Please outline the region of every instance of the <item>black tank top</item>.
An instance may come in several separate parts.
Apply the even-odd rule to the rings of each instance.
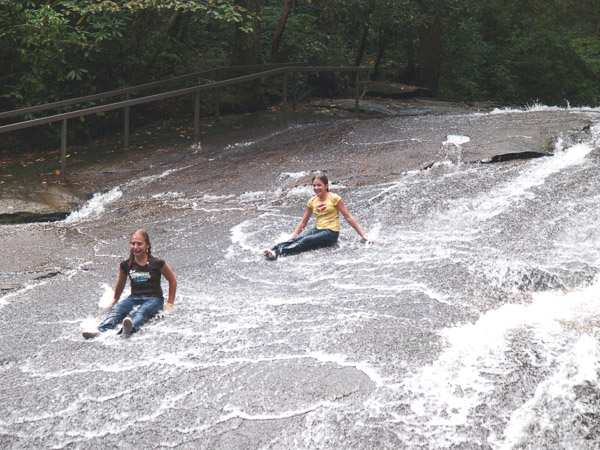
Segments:
[[[140,266],[135,260],[130,264],[129,259],[125,260],[120,263],[120,270],[129,277],[131,288],[131,296],[138,297],[158,297],[164,300],[161,284],[161,270],[166,261],[151,256],[145,266]]]

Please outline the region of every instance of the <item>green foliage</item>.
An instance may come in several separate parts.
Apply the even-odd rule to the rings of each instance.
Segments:
[[[439,97],[456,100],[488,100],[506,103],[525,103],[539,101],[554,104],[596,104],[600,99],[600,38],[597,34],[600,12],[595,0],[295,0],[278,52],[283,60],[335,66],[355,63],[365,35],[367,39],[361,64],[372,68],[380,78],[416,84],[422,83],[427,71],[440,67],[434,79]],[[100,92],[227,64],[231,57],[236,39],[236,23],[248,32],[256,16],[248,13],[237,0],[0,0],[0,57],[5,68],[0,74],[0,109],[5,110]],[[269,49],[285,0],[262,0],[260,23],[263,58],[267,62]],[[306,82],[324,91],[344,82],[337,78],[319,76]]]
[[[165,30],[176,11],[186,21],[193,17],[198,27],[216,22],[231,23],[242,22],[247,12],[232,0],[203,0],[189,1],[159,0],[113,1],[95,0],[27,1],[0,0],[0,56],[10,69],[0,76],[0,105],[4,110],[108,90],[123,86],[151,80],[154,73],[163,76],[182,65],[181,57],[189,57],[189,49]]]
[[[228,22],[243,22],[245,15],[245,9],[229,0],[128,0],[116,2],[104,0],[100,1],[96,0],[81,0],[77,1],[63,1],[64,7],[81,16],[89,14],[110,13],[108,14],[136,13],[151,10],[162,12],[178,10],[185,13],[199,13],[212,19],[221,20]]]
[[[588,36],[586,37],[581,37],[573,39],[572,44],[577,54],[593,75],[600,81],[600,36]]]
[[[519,41],[513,58],[514,72],[517,76],[517,82],[519,89],[517,100],[521,102],[526,102],[537,98],[541,103],[563,105],[569,103],[573,105],[586,105],[595,104],[599,98],[599,90],[595,88],[592,75],[584,61],[579,57],[568,40],[564,37],[550,31],[541,30],[537,33],[522,37]]]
[[[530,103],[536,101],[548,104],[594,105],[600,100],[598,48],[600,41],[597,37],[575,37],[579,31],[582,18],[576,17],[567,2],[555,0],[546,3],[530,0],[509,3],[498,0],[489,0],[481,4],[468,3],[446,12],[444,27],[444,42],[442,50],[442,75],[440,81],[440,95],[457,100],[489,100],[508,103]]]
[[[293,15],[288,21],[286,32],[283,39],[281,52],[288,61],[305,61],[315,65],[326,64],[336,65],[341,63],[345,64],[343,40],[339,36],[322,33],[314,17],[308,14],[303,13]]]

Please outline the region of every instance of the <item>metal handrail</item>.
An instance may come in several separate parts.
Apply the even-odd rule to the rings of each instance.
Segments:
[[[359,102],[360,74],[369,72],[369,68],[357,67],[311,67],[292,65],[287,65],[274,69],[253,74],[210,83],[142,97],[83,109],[25,121],[7,125],[0,126],[0,134],[50,123],[62,121],[61,140],[61,183],[65,183],[67,135],[67,120],[75,118],[123,108],[125,112],[125,127],[124,146],[128,147],[129,135],[129,107],[190,94],[195,94],[194,109],[194,145],[198,147],[200,134],[200,92],[238,84],[283,73],[284,77],[282,97],[282,108],[285,114],[287,107],[287,72],[355,72],[355,94],[356,114],[358,114]],[[237,68],[225,68],[230,72]],[[24,110],[18,110],[22,115]],[[140,86],[126,89],[140,88]],[[188,77],[187,75],[178,78]],[[148,84],[152,85],[158,82]],[[90,96],[81,99],[89,98]]]
[[[61,101],[23,108],[15,110],[0,112],[0,119],[8,118],[51,109],[55,109],[76,104],[85,103],[91,101],[129,94],[162,86],[168,84],[179,82],[219,73],[246,70],[254,70],[261,69],[265,67],[271,67],[296,66],[304,65],[307,63],[287,63],[283,64],[273,64],[242,66],[236,66],[216,68],[201,71],[135,86],[119,89]]]

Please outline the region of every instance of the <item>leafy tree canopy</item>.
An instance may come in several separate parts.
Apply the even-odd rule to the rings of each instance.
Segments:
[[[251,53],[253,61],[270,62],[272,48],[276,48],[278,61],[301,61],[325,65],[361,64],[373,69],[372,76],[427,87],[439,97],[455,100],[485,100],[519,103],[535,101],[596,105],[600,100],[600,11],[597,0],[254,0],[16,0],[0,0],[0,55],[4,68],[0,73],[0,109],[4,110],[108,90],[211,67],[227,65]]]

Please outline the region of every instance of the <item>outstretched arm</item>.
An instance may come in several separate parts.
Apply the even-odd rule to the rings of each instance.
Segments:
[[[119,276],[116,285],[115,289],[112,303],[107,307],[110,308],[119,301],[121,295],[125,287],[127,279],[127,275],[120,269],[119,270]]]
[[[302,231],[306,226],[312,214],[312,209],[307,206],[304,214],[300,222],[294,231],[291,237],[292,238],[293,238],[302,232]]]
[[[169,265],[165,261],[165,263],[161,270],[161,274],[165,277],[169,284],[169,288],[167,304],[167,310],[171,311],[173,310],[174,302],[177,286],[177,281],[175,276],[172,270]]]
[[[359,225],[355,218],[350,214],[345,205],[342,198],[336,206],[337,208],[342,214],[346,220],[356,231],[362,238],[364,240],[368,242],[372,242],[366,235]]]

